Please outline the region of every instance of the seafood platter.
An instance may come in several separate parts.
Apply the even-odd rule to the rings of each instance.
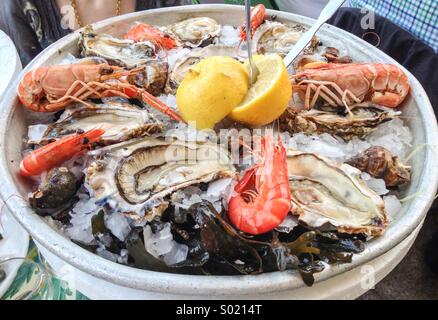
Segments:
[[[406,70],[374,47],[332,26],[324,26],[287,71],[281,61],[314,20],[257,6],[252,9],[251,31],[256,63],[261,72],[255,84],[248,83],[242,6],[200,5],[147,11],[115,18],[84,28],[52,45],[30,64],[7,94],[2,110],[2,136],[1,192],[7,206],[42,248],[84,273],[121,287],[161,293],[220,296],[284,291],[312,285],[363,264],[385,253],[404,239],[421,223],[434,197],[438,178],[437,158],[432,149],[437,137],[437,124],[429,101],[418,81]]]

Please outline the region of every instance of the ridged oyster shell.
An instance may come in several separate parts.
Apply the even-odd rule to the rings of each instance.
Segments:
[[[111,203],[118,210],[124,213],[151,220],[154,216],[159,215],[167,208],[170,195],[177,190],[202,182],[206,183],[226,177],[234,177],[235,169],[229,156],[228,151],[210,142],[201,143],[197,142],[190,142],[173,139],[167,139],[143,138],[101,149],[95,152],[96,159],[87,170],[86,182],[94,192],[96,199],[102,202]]]
[[[162,131],[163,125],[148,111],[126,103],[116,101],[108,102],[101,104],[90,104],[90,106],[78,106],[67,108],[56,123],[49,125],[44,135],[44,139],[49,140],[57,139],[70,134],[80,131],[87,131],[94,128],[99,127],[105,130],[100,143],[105,145],[117,143],[138,137],[153,135]]]
[[[112,64],[126,68],[131,69],[144,64],[150,60],[156,57],[154,44],[148,41],[136,43],[131,40],[127,40],[119,39],[109,35],[95,33],[91,27],[87,27],[81,35],[79,43],[80,50],[83,57],[95,56],[103,58]]]
[[[211,18],[205,17],[196,17],[194,18],[190,18],[171,25],[167,27],[167,31],[171,33],[188,47],[194,48],[211,44],[214,38],[218,37],[221,33],[221,25],[217,23],[217,21]]]
[[[168,80],[166,85],[165,92],[169,94],[175,94],[178,87],[180,83],[184,78],[187,73],[192,67],[203,59],[208,57],[217,56],[227,56],[232,57],[238,60],[243,60],[243,58],[239,56],[236,48],[222,45],[210,45],[204,48],[198,48],[194,49],[188,54],[177,61],[169,73]]]
[[[268,20],[259,27],[254,34],[253,39],[257,53],[262,54],[275,53],[283,57],[290,51],[306,31],[306,30],[303,26],[298,24],[294,25],[289,25],[276,21],[270,21]],[[312,54],[319,41],[316,37],[313,37],[309,46],[304,50],[303,54]]]
[[[334,229],[341,233],[360,234],[365,234],[369,236],[379,236],[386,230],[387,220],[383,200],[373,191],[367,185],[360,177],[361,171],[346,164],[339,164],[316,154],[289,149],[287,153],[287,161],[292,200],[292,214],[298,217],[299,221],[309,227],[323,231]]]
[[[401,112],[378,106],[357,106],[351,108],[352,116],[348,114],[343,115],[335,111],[326,111],[317,109],[305,110],[298,112],[289,107],[280,118],[280,126],[282,130],[292,133],[303,132],[307,134],[314,134],[327,133],[338,136],[347,141],[356,136],[360,138],[364,138],[371,133],[382,123],[392,120],[401,114]]]

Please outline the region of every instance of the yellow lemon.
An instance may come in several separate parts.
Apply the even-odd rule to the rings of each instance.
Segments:
[[[234,120],[255,127],[262,126],[270,123],[278,118],[285,111],[292,96],[292,89],[288,74],[282,58],[274,54],[269,55],[260,55],[254,56],[254,61],[260,72],[256,82],[250,88],[247,95],[241,104],[231,111],[229,116]],[[249,65],[246,61],[245,65]]]
[[[183,119],[188,122],[195,121],[198,129],[212,128],[215,124],[223,119],[238,105],[242,102],[248,91],[249,83],[248,72],[243,64],[230,57],[215,56],[207,58],[192,67],[181,83],[176,94],[178,108]]]

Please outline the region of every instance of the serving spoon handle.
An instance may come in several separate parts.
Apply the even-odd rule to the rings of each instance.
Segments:
[[[330,0],[328,4],[324,8],[320,14],[317,20],[313,25],[299,40],[294,46],[290,52],[285,56],[284,61],[287,68],[295,59],[308,44],[316,33],[321,27],[324,23],[328,21],[333,15],[342,5],[346,0]]]

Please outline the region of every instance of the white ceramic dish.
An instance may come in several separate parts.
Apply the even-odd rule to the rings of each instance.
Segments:
[[[97,286],[101,283],[109,286],[115,296],[130,296],[132,292],[145,298],[181,297],[186,298],[196,297],[211,298],[225,297],[246,298],[287,297],[304,286],[300,276],[294,271],[269,273],[253,276],[204,276],[169,274],[136,269],[116,264],[84,250],[56,232],[34,213],[25,201],[17,197],[13,197],[7,203],[12,212],[37,242],[43,254],[53,258],[53,263],[59,266],[65,263],[75,268],[88,283]],[[411,234],[418,226],[429,209],[438,184],[438,157],[430,148],[423,148],[412,159],[413,172],[412,181],[404,193],[409,194],[420,193],[410,201],[404,204],[398,219],[391,224],[385,235],[369,242],[364,252],[355,256],[352,263],[332,266],[316,275],[316,281],[324,281],[368,262],[390,250]],[[21,159],[21,137],[26,135],[25,112],[18,102],[15,91],[17,83],[9,89],[3,104],[0,116],[0,141],[2,149],[0,153],[0,192],[4,199],[14,194],[25,195],[29,190],[28,183],[18,176],[18,165]],[[163,25],[194,16],[208,16],[214,18],[222,24],[239,25],[243,19],[243,7],[222,5],[198,5],[145,11],[115,18],[99,23],[94,26],[98,31],[120,35],[135,21],[143,20],[151,24]],[[432,108],[424,90],[414,77],[407,71],[410,80],[412,91],[402,110],[414,135],[413,145],[435,144],[438,139],[438,132],[436,120]],[[325,44],[333,43],[346,48],[356,61],[397,63],[380,51],[352,35],[327,24],[317,33]],[[78,33],[74,33],[61,40],[46,50],[29,65],[24,72],[42,65],[58,63],[68,53],[77,53]],[[313,20],[288,13],[269,11],[283,21],[296,22],[309,26]]]

